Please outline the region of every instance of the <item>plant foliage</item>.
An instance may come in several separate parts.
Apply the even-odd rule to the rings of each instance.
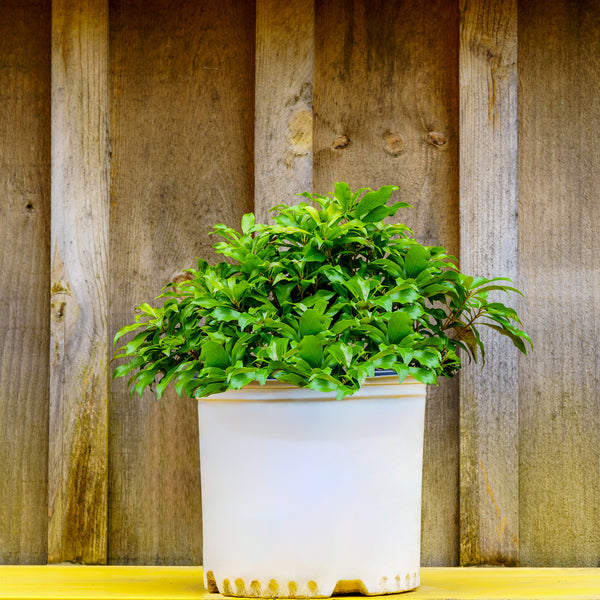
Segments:
[[[479,327],[487,326],[508,337],[525,354],[529,336],[521,329],[516,311],[500,302],[487,301],[490,291],[518,292],[506,278],[469,277],[459,272],[455,259],[442,248],[419,245],[408,226],[382,222],[409,204],[402,202],[387,205],[395,186],[352,192],[346,183],[337,183],[331,196],[303,193],[306,200],[294,206],[278,205],[273,225],[256,224],[254,214],[243,215],[240,233],[219,223],[213,231],[224,239],[215,245],[216,251],[228,259],[212,266],[199,258],[196,269],[189,269],[189,280],[163,288],[161,307],[140,304],[134,323],[119,330],[114,341],[135,330],[135,336],[118,350],[115,357],[129,359],[114,370],[114,377],[130,375],[129,388],[141,395],[144,389],[153,385],[159,398],[172,381],[177,392],[198,398],[271,378],[320,391],[336,391],[338,399],[354,393],[376,369],[393,369],[402,381],[409,374],[425,384],[434,384],[439,376],[452,377],[460,368],[459,348],[475,360],[485,357]]]

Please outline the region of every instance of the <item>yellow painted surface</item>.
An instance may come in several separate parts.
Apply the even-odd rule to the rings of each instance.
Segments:
[[[581,600],[600,600],[600,569],[594,568],[565,569],[553,568],[421,568],[421,586],[417,591],[404,594],[406,599],[451,600],[542,600],[558,599]]]
[[[206,592],[202,583],[202,567],[153,567],[53,565],[49,566],[0,566],[0,600],[91,599],[119,600],[124,599],[187,599],[220,600],[222,596]],[[385,596],[389,600],[539,600],[543,599],[600,600],[600,569],[460,568],[422,568],[421,573],[421,585],[417,591]]]

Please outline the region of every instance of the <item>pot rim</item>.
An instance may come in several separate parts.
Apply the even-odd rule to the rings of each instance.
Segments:
[[[250,383],[238,390],[229,390],[198,399],[202,402],[216,402],[220,401],[235,402],[261,402],[320,401],[337,401],[336,392],[320,392],[309,388],[299,387],[287,382],[282,382],[275,380],[269,380],[263,385],[256,381]],[[399,383],[399,376],[392,370],[393,374],[379,373],[372,377],[367,378],[364,385],[352,395],[344,397],[341,401],[347,401],[383,398],[396,398],[420,396],[426,396],[426,385],[418,381],[413,376],[407,376],[405,380]]]

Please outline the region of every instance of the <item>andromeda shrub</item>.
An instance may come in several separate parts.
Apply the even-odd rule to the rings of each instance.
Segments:
[[[198,398],[271,378],[320,391],[336,391],[338,399],[351,394],[377,369],[393,369],[403,381],[409,374],[425,384],[434,384],[439,376],[452,377],[460,368],[459,349],[475,360],[485,357],[479,329],[485,325],[508,337],[523,354],[528,336],[521,328],[516,311],[502,303],[487,301],[490,291],[518,292],[506,278],[469,277],[458,271],[456,260],[442,248],[419,245],[408,226],[383,222],[408,204],[401,202],[387,205],[395,186],[385,186],[376,191],[365,189],[352,193],[347,184],[338,182],[332,195],[302,194],[309,202],[277,207],[273,225],[256,224],[254,214],[243,215],[240,233],[219,223],[213,231],[225,239],[213,247],[228,260],[211,265],[199,258],[197,268],[188,270],[188,280],[164,287],[161,306],[140,305],[134,323],[120,329],[114,341],[135,330],[135,336],[114,355],[129,360],[114,370],[114,377],[130,375],[129,388],[141,395],[145,388],[153,385],[159,398],[172,381],[178,393]]]

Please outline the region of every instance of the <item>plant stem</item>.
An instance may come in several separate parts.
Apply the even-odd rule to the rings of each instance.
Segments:
[[[460,328],[456,334],[453,339],[456,340],[460,340],[462,333],[470,328],[476,320],[480,317],[483,312],[483,308],[480,308],[475,315],[470,320],[470,321],[461,328]]]
[[[449,316],[444,324],[443,323],[442,330],[444,331],[448,329],[453,323],[455,323],[458,318],[462,313],[467,302],[472,296],[472,295],[469,291],[466,295],[464,300],[460,307]]]

